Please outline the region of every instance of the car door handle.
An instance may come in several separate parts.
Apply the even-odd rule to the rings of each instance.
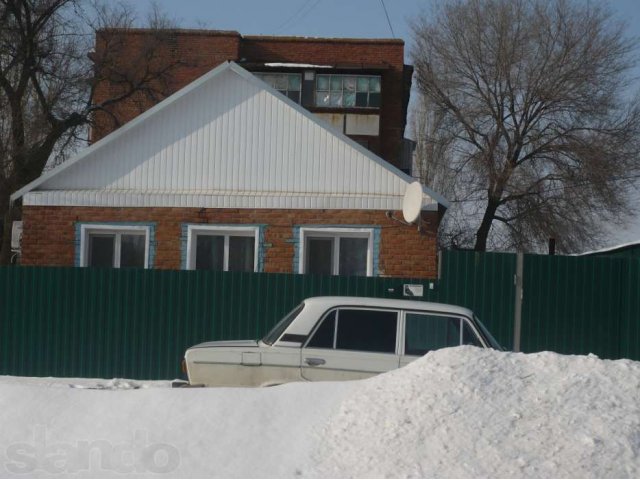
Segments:
[[[316,366],[323,365],[327,362],[324,359],[320,358],[309,357],[304,359],[306,363],[310,366]]]

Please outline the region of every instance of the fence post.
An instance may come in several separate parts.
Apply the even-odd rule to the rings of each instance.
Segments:
[[[523,291],[523,251],[518,251],[516,259],[516,272],[514,277],[515,291],[514,331],[513,344],[513,352],[520,352],[521,334],[522,307]]]

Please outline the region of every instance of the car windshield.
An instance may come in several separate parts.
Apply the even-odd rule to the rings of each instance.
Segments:
[[[291,323],[298,315],[304,307],[304,302],[303,302],[286,315],[283,319],[278,322],[273,328],[262,340],[265,344],[272,345],[278,339]]]
[[[477,316],[474,315],[475,322],[482,332],[483,335],[490,345],[490,347],[496,350],[503,351],[504,349],[497,341],[492,335],[489,331],[480,320]]]

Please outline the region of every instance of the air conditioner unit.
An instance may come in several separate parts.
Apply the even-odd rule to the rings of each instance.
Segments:
[[[11,246],[11,251],[20,251],[21,247],[21,243],[23,228],[23,221],[15,221],[12,223]]]

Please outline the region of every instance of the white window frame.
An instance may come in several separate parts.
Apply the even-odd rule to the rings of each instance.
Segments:
[[[299,252],[298,273],[305,274],[306,248],[306,238],[311,237],[334,238],[333,249],[334,255],[332,269],[332,275],[339,275],[339,239],[347,237],[350,238],[365,238],[368,240],[367,247],[367,261],[366,276],[373,276],[373,248],[374,228],[352,228],[330,227],[301,227],[299,242],[300,247]]]
[[[94,234],[111,234],[115,235],[114,250],[114,263],[113,268],[120,268],[121,254],[121,236],[124,234],[144,234],[145,238],[144,269],[149,269],[150,233],[150,226],[121,225],[123,226],[108,224],[84,224],[80,226],[80,247],[81,251],[80,260],[80,266],[84,267],[88,266],[89,260],[88,256],[89,252],[89,235]]]
[[[228,271],[229,255],[229,236],[245,236],[254,238],[254,272],[258,272],[259,234],[259,227],[247,226],[225,226],[201,224],[187,225],[187,239],[186,270],[195,270],[196,264],[196,237],[199,235],[205,235],[224,236],[224,248],[223,271]]]

